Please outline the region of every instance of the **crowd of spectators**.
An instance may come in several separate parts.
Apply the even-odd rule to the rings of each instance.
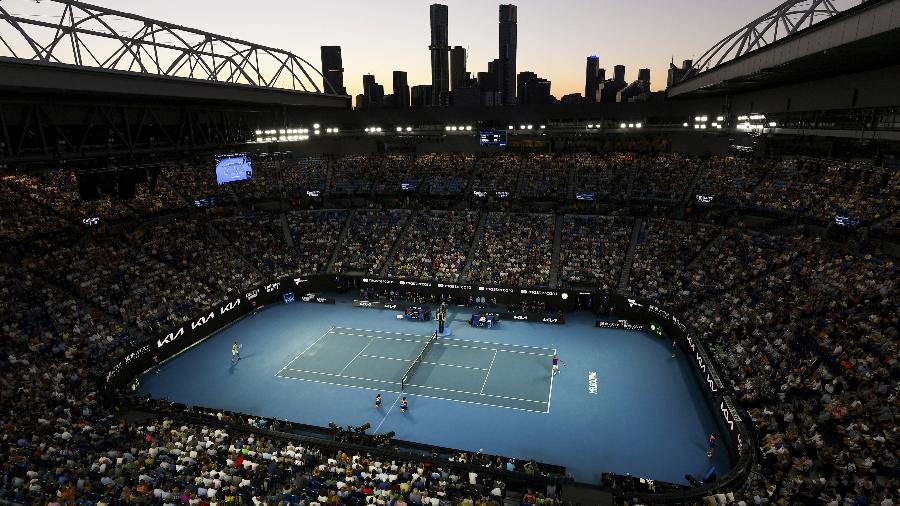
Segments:
[[[793,261],[773,271],[710,298],[698,297],[688,314],[698,332],[711,347],[742,408],[746,410],[756,433],[763,469],[746,494],[748,501],[782,504],[892,504],[900,484],[897,473],[900,457],[897,444],[900,389],[898,382],[898,269],[893,260],[850,253],[825,241],[799,236],[791,243]]]
[[[516,195],[520,198],[531,200],[555,200],[565,198],[569,188],[572,165],[570,156],[562,155],[538,154],[524,158],[521,170],[521,186]]]
[[[696,173],[696,164],[693,158],[686,155],[669,153],[650,156],[637,156],[632,169],[633,178],[631,195],[631,199],[645,199],[675,201],[680,201],[684,199]]]
[[[332,166],[333,170],[331,177],[330,192],[337,195],[366,195],[372,190],[373,182],[377,180],[383,167],[384,157],[371,155],[359,155],[357,156],[343,157],[335,160]]]
[[[300,159],[296,161],[286,162],[282,172],[282,186],[285,196],[290,198],[307,197],[309,192],[322,196],[327,189],[329,166],[329,160],[320,157]]]
[[[283,214],[253,211],[205,222],[202,214],[145,221],[108,236],[84,234],[74,242],[59,230],[81,229],[75,218],[93,214],[112,221],[187,208],[183,199],[210,195],[209,173],[164,169],[152,192],[142,182],[135,200],[80,201],[74,174],[62,172],[4,177],[0,190],[4,241],[30,246],[10,250],[0,261],[0,329],[0,498],[35,504],[189,503],[392,504],[502,504],[504,485],[446,467],[403,460],[388,462],[363,453],[333,452],[232,427],[188,423],[165,418],[130,422],[100,402],[98,387],[106,365],[139,340],[156,335],[262,279],[324,271],[346,223],[349,230],[337,253],[336,271],[386,272],[395,276],[455,280],[461,272],[473,240],[478,242],[468,278],[484,284],[546,286],[549,282],[555,224],[551,214],[489,213],[482,237],[474,237],[479,215],[465,211],[424,211],[412,217],[402,236],[409,210],[295,211]],[[635,250],[629,291],[680,309],[707,344],[730,392],[753,430],[761,468],[736,495],[747,504],[891,505],[898,498],[900,378],[898,266],[889,255],[820,238],[803,228],[788,237],[758,230],[647,218]],[[897,229],[897,174],[849,164],[800,161],[753,163],[735,159],[676,160],[674,170],[649,177],[630,154],[572,155],[575,189],[623,197],[629,176],[653,198],[675,198],[686,190],[687,174],[697,171],[697,191],[731,196],[737,201],[825,217],[840,210]],[[625,218],[568,215],[562,219],[559,281],[613,289],[619,278],[632,227]],[[429,163],[430,192],[452,194],[475,165],[469,155],[436,155],[415,160]],[[505,155],[480,159],[478,167],[490,169],[479,185],[504,185],[534,158]],[[287,171],[249,185],[248,198],[264,198],[278,189],[278,177],[301,182],[305,176]],[[518,185],[524,195],[537,188],[551,188],[537,172]],[[384,159],[364,156],[371,179]],[[312,171],[327,179],[327,161],[314,161]],[[534,493],[528,503],[554,504],[557,499]],[[349,182],[358,173],[346,167],[334,172]]]
[[[374,185],[374,190],[377,195],[394,195],[401,193],[403,184],[407,184],[410,190],[417,190],[424,180],[434,155],[427,154],[416,157],[409,155],[390,155],[385,157],[384,164],[378,182]]]
[[[268,279],[274,279],[299,274],[301,269],[300,259],[295,250],[287,244],[280,214],[258,211],[248,211],[241,215],[215,220],[212,225],[223,234],[225,240],[234,245],[242,257],[253,264],[254,268]]]
[[[344,240],[341,245],[332,270],[339,273],[344,273],[352,271],[374,274],[379,273],[386,264],[390,251],[400,232],[410,214],[409,210],[394,209],[390,210],[377,209],[375,210],[357,210],[350,219],[348,231]]]
[[[507,153],[502,153],[489,156],[484,156],[476,159],[471,186],[473,191],[494,193],[495,192],[505,192],[510,195],[515,192],[523,164],[523,156]]]
[[[682,283],[689,278],[687,271],[691,263],[720,232],[720,227],[708,225],[667,220],[653,219],[645,221],[637,242],[628,284],[629,291],[646,298],[669,304],[690,293]]]
[[[337,244],[342,231],[346,223],[349,212],[342,210],[328,210],[326,211],[290,212],[285,214],[294,245],[295,253],[300,264],[298,273],[304,275],[315,274],[324,272]]]
[[[608,217],[565,215],[561,234],[559,268],[559,281],[562,286],[587,286],[612,291],[617,289],[621,274],[624,258],[629,245],[632,227],[631,220],[622,220]]]
[[[465,211],[429,211],[414,216],[387,270],[389,276],[405,278],[430,279],[451,282],[457,282],[471,247],[479,216],[477,212]]]
[[[446,196],[463,194],[468,186],[474,170],[475,159],[473,155],[465,153],[443,153],[434,155],[427,180],[429,185],[428,192],[433,195]]]
[[[553,216],[549,214],[521,214],[492,212],[488,217],[482,237],[475,239],[480,241],[468,273],[469,280],[487,284],[513,286],[545,286],[549,285],[555,224]]]
[[[574,156],[575,171],[574,180],[574,192],[579,193],[593,193],[602,200],[620,200],[625,199],[631,167],[634,161],[634,155],[629,153],[594,154],[582,153]]]

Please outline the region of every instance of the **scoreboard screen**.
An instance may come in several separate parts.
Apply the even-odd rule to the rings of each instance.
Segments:
[[[505,147],[507,144],[507,132],[504,130],[496,131],[498,130],[481,130],[479,136],[480,146],[497,147]]]

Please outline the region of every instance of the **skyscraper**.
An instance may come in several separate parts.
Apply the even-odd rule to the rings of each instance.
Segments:
[[[410,92],[407,80],[407,73],[403,71],[393,71],[393,95],[394,107],[402,109],[410,108]]]
[[[585,83],[585,88],[584,97],[586,103],[592,103],[596,102],[596,92],[599,82],[598,83],[599,71],[599,59],[596,55],[587,57]]]
[[[429,47],[431,52],[432,87],[432,95],[434,99],[449,91],[449,53],[448,30],[448,6],[441,4],[431,4],[430,9],[431,43]]]
[[[530,105],[547,104],[552,103],[551,92],[551,81],[538,77],[534,72],[524,71],[517,75],[518,94],[517,99],[517,104],[524,105]]]
[[[517,40],[517,6],[509,4],[499,5],[499,58],[500,62],[498,76],[498,84],[502,105],[516,105],[516,62]]]
[[[626,70],[624,65],[616,65],[614,68],[614,75],[613,80],[618,83],[625,83],[625,72]]]
[[[384,91],[384,87],[376,82],[374,75],[367,74],[363,76],[363,90],[364,100],[362,104],[357,99],[357,108],[372,107],[379,107],[383,105]]]
[[[347,94],[346,90],[343,83],[343,72],[341,50],[341,46],[321,46],[321,59],[323,79],[323,91],[327,93],[332,92],[327,83],[329,82],[335,93],[343,95]]]
[[[639,81],[641,81],[645,82],[649,84],[650,82],[650,69],[639,69],[638,78]]]
[[[465,86],[467,80],[466,63],[466,51],[464,47],[460,46],[456,46],[451,49],[450,56],[450,77],[451,91],[455,91],[461,87]]]

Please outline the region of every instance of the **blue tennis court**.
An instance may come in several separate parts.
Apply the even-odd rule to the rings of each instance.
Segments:
[[[403,392],[417,396],[540,413],[549,413],[552,390],[551,360],[554,352],[548,348],[442,337],[429,342],[431,335],[341,327],[333,327],[276,373],[276,377],[397,393]]]
[[[142,377],[141,392],[178,402],[279,418],[317,426],[371,424],[370,434],[394,431],[398,439],[564,465],[578,481],[596,483],[605,471],[683,483],[685,474],[703,475],[714,465],[722,476],[728,469],[727,452],[718,452],[713,460],[706,456],[706,436],[718,429],[685,357],[671,358],[670,342],[643,332],[595,328],[593,314],[582,312],[567,315],[565,326],[503,320],[491,328],[469,326],[472,308],[451,307],[448,322],[452,332],[425,349],[436,323],[396,319],[398,311],[353,307],[350,299],[339,299],[336,305],[298,303],[273,305],[226,328]],[[551,355],[557,349],[563,365],[560,373],[551,377]],[[241,360],[232,365],[230,354],[233,341],[242,343]],[[421,353],[422,362],[413,368],[401,392],[401,380]],[[404,413],[397,406],[404,395],[409,399],[409,410]],[[374,398],[381,392],[384,406],[375,409]]]

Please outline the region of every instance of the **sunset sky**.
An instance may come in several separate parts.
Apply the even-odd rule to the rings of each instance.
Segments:
[[[638,68],[650,67],[654,91],[665,88],[665,75],[670,59],[696,58],[720,39],[781,3],[782,0],[521,0],[513,3],[518,6],[518,71],[530,70],[552,81],[552,94],[558,97],[571,92],[583,92],[585,57],[599,55],[601,64],[610,73],[614,64],[626,64],[628,81],[636,78]],[[346,86],[351,96],[360,93],[363,73],[373,73],[391,94],[391,72],[398,69],[409,72],[409,85],[430,84],[429,35],[429,1],[404,0],[346,0],[342,1],[258,0],[247,2],[232,0],[95,0],[91,3],[284,49],[302,56],[319,68],[319,45],[342,45]],[[445,0],[449,8],[449,43],[469,48],[467,70],[473,73],[486,70],[487,62],[498,56],[498,2],[482,0]],[[46,10],[47,2],[36,4],[31,0],[5,0],[2,5],[14,12],[40,12]],[[860,0],[843,0],[843,4],[856,5]]]

